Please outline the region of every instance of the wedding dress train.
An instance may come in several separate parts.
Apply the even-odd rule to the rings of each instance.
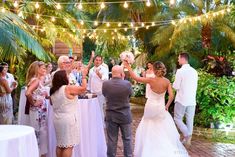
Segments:
[[[151,90],[149,92],[149,97],[145,105],[144,114],[136,132],[135,145],[134,153],[135,157],[187,157],[189,156],[187,151],[184,147],[180,140],[180,136],[176,128],[174,121],[169,112],[165,110],[165,92],[161,94],[157,94]]]

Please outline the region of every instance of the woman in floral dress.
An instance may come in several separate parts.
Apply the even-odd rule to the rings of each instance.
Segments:
[[[44,62],[38,61],[34,61],[29,67],[28,72],[27,70],[26,81],[27,85],[26,96],[30,104],[29,112],[30,122],[30,126],[34,127],[36,135],[38,141],[39,151],[41,157],[45,157],[45,156],[47,152],[47,123],[47,106],[46,99],[48,96],[48,92],[47,87],[44,86],[44,78],[46,74],[46,68]]]

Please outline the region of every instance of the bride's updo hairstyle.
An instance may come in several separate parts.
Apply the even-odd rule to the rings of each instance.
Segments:
[[[164,64],[162,62],[158,61],[156,61],[153,65],[154,72],[156,76],[161,77],[165,76],[166,72],[166,68]]]

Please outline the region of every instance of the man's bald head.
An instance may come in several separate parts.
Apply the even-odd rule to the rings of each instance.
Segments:
[[[115,65],[114,67],[113,65],[112,72],[112,77],[124,78],[124,74],[123,67],[119,65]]]

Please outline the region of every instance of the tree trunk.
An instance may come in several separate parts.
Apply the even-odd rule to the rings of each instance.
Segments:
[[[201,32],[202,42],[202,47],[205,48],[210,48],[211,46],[211,38],[212,28],[211,24],[207,23],[208,24],[203,25]]]

